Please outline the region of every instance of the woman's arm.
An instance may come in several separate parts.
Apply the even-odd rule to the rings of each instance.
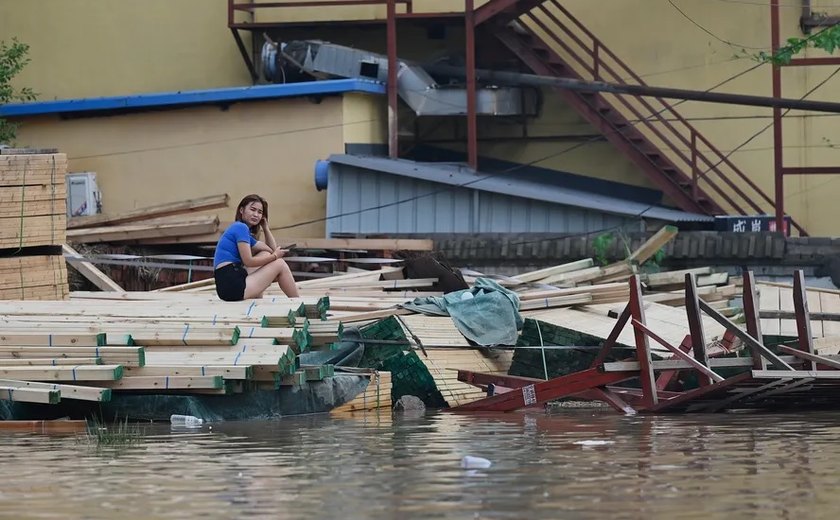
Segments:
[[[276,250],[278,246],[270,230],[269,224],[267,218],[263,218],[261,225],[263,232],[265,236],[265,241],[266,245],[270,248],[270,252]]]
[[[275,250],[271,248],[263,242],[258,242],[251,248],[252,254],[256,255],[257,253],[264,252],[272,253]]]
[[[255,256],[252,252],[251,246],[246,242],[238,242],[237,247],[244,266],[249,267],[260,267],[268,264],[274,261],[282,255],[278,256],[277,251],[273,251],[266,255]]]

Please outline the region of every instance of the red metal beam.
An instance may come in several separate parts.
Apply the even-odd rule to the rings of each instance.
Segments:
[[[458,370],[458,380],[474,386],[487,386],[491,384],[513,389],[532,384],[543,382],[545,380],[535,378],[516,376],[484,373],[465,370]]]
[[[746,271],[743,275],[743,305],[747,331],[750,336],[761,341],[762,337],[757,288],[753,271]],[[751,349],[751,353],[753,360],[753,369],[766,369],[767,362],[756,349]],[[732,333],[728,330],[727,333]]]
[[[630,306],[628,303],[624,308],[612,330],[603,345],[597,356],[590,366],[590,368],[594,368],[605,362],[616,342],[618,337],[630,318]]]
[[[775,209],[776,229],[780,231],[784,230],[784,210],[783,149],[782,116],[781,108],[773,107],[774,173]],[[774,54],[778,51],[780,44],[780,16],[778,0],[770,0],[771,16],[771,49]],[[782,98],[781,70],[779,66],[772,65],[772,97],[777,98]]]
[[[637,372],[603,372],[597,369],[588,369],[582,371],[538,383],[524,386],[517,390],[479,400],[452,408],[453,411],[509,411],[544,403],[553,400],[573,395],[590,389],[620,382],[637,376]]]
[[[673,379],[680,371],[678,370],[661,371],[656,381],[656,386],[658,395],[662,395],[662,392]],[[691,348],[691,335],[686,335],[678,348],[683,352],[688,352]],[[672,357],[676,359],[676,356]]]
[[[516,6],[519,0],[491,0],[480,7],[475,13],[475,26],[479,25],[501,13]]]
[[[398,79],[397,70],[398,65],[397,52],[396,4],[396,0],[387,0],[387,25],[386,29],[387,41],[388,72],[387,77],[388,119],[388,132],[389,158],[398,158],[399,154],[398,145],[398,100],[397,83]]]
[[[831,65],[840,65],[840,57],[826,57],[822,58],[794,58],[787,64],[784,66],[808,66]]]
[[[694,359],[708,368],[709,362],[709,357],[706,348],[706,341],[704,333],[695,277],[694,273],[687,273],[685,276],[685,297],[686,311],[691,338],[691,343],[693,347]],[[709,384],[713,381],[713,377],[700,375],[698,379],[701,386]]]
[[[827,166],[825,167],[786,167],[782,168],[782,175],[798,175],[821,174],[840,174],[840,166]]]
[[[796,270],[794,274],[794,284],[793,295],[798,335],[798,341],[800,350],[811,355],[816,354],[813,343],[806,289],[803,270]],[[813,359],[809,359],[806,365],[806,370],[817,370],[816,362]]]
[[[640,367],[639,376],[644,397],[643,404],[647,407],[654,406],[658,401],[657,393],[648,338],[640,328],[634,326],[634,332],[636,347],[636,354]],[[630,277],[630,313],[635,322],[644,325],[645,321],[644,303],[642,298],[641,283],[638,274]]]
[[[266,2],[257,4],[251,3],[240,4],[232,3],[231,8],[235,10],[248,11],[253,11],[259,9],[275,8],[294,7],[319,7],[365,5],[385,5],[389,0],[305,0],[301,1],[279,2]],[[396,3],[410,3],[410,0],[396,0]]]
[[[688,363],[694,368],[710,379],[709,383],[713,381],[719,382],[724,379],[708,367],[708,357],[705,365],[701,362],[690,356],[677,347],[673,346],[648,328],[634,319],[632,324],[635,328],[639,329],[652,339],[670,351],[678,358]]]

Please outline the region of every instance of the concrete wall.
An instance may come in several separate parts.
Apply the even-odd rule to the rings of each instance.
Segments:
[[[225,110],[210,106],[131,114],[62,120],[55,117],[25,119],[19,137],[20,144],[36,147],[56,147],[68,155],[70,172],[94,171],[103,194],[103,212],[113,213],[151,205],[228,192],[233,206],[246,194],[256,192],[266,197],[270,204],[270,222],[276,227],[324,217],[325,196],[314,189],[313,174],[315,161],[343,149],[342,101],[341,97],[329,97],[316,104],[304,99],[296,99],[234,104]],[[278,235],[293,237],[324,236],[323,222],[281,231]],[[233,208],[212,211],[223,221],[233,220]]]
[[[250,79],[227,25],[227,0],[0,0],[0,39],[9,40],[12,36],[30,45],[31,62],[18,78],[18,85],[32,87],[43,100],[191,89],[197,89],[250,84]]]

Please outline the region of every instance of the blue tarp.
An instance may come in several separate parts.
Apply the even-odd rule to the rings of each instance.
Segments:
[[[450,316],[458,329],[466,338],[481,346],[508,345],[515,345],[517,340],[517,331],[523,327],[523,320],[519,312],[519,298],[515,293],[506,289],[490,279],[478,278],[472,288],[453,292],[440,297],[431,297],[417,298],[410,303],[404,304],[405,308],[428,315]]]

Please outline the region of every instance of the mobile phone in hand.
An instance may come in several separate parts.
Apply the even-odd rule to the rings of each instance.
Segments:
[[[297,246],[297,244],[295,243],[285,246],[283,246],[282,249],[290,250],[291,249]]]

